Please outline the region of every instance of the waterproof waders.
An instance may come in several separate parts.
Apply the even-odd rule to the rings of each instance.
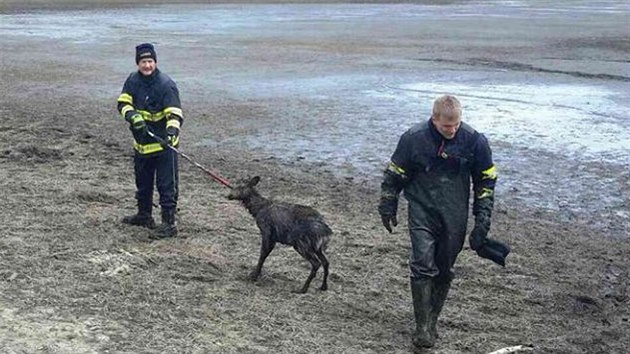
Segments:
[[[437,325],[438,319],[444,304],[447,297],[448,292],[450,288],[450,282],[439,282],[434,279],[431,297],[431,305],[432,303],[431,316],[430,331],[433,338],[435,339],[439,338],[437,330]]]
[[[411,286],[414,312],[416,324],[416,330],[413,337],[413,345],[418,348],[428,348],[433,347],[435,343],[435,339],[431,334],[430,330],[431,324],[431,312],[432,304],[431,300],[432,286],[432,279],[428,278],[411,280]]]

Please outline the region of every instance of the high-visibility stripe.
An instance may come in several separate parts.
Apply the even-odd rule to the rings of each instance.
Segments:
[[[156,152],[163,151],[164,150],[160,143],[140,144],[134,141],[134,148],[141,154],[148,154]]]
[[[181,118],[176,112],[168,112],[174,108],[170,107],[166,109],[159,112],[153,113],[150,112],[145,110],[138,110],[139,113],[143,116],[145,120],[150,121],[156,122],[161,120],[165,118],[167,116],[171,114],[177,115],[177,116]],[[181,115],[181,109],[177,109],[179,112]]]
[[[121,110],[121,114],[123,117],[123,118],[125,117],[127,112],[134,110],[134,107],[130,105],[124,105]]]
[[[117,102],[122,103],[126,103],[132,105],[133,105],[133,98],[130,94],[124,93],[122,93],[119,97],[117,101]]]
[[[381,197],[383,199],[398,199],[398,195],[383,191],[382,190]]]
[[[136,122],[143,120],[143,117],[140,115],[135,114],[131,117],[131,121],[135,126]]]
[[[480,192],[478,193],[477,198],[477,199],[481,199],[489,197],[492,197],[494,194],[494,190],[489,188],[482,188]]]
[[[175,107],[168,107],[164,109],[163,112],[167,114],[173,114],[183,119],[183,114],[182,109]]]
[[[488,180],[486,179],[495,180],[497,179],[497,173],[495,165],[492,165],[491,167],[483,171],[482,172],[482,180]]]
[[[404,169],[397,165],[393,162],[390,162],[388,166],[388,170],[394,173],[399,175],[404,176],[406,172]]]
[[[138,110],[138,111],[143,117],[146,121],[151,121],[156,122],[161,120],[166,117],[163,111],[155,113],[152,113],[148,111],[144,110]]]
[[[134,149],[138,151],[141,154],[150,154],[156,152],[162,151],[165,149],[160,145],[162,144],[158,143],[140,144],[134,141]],[[176,136],[172,143],[172,146],[176,147],[179,143],[179,136]]]
[[[144,110],[139,110],[139,111],[147,121],[158,121],[171,114],[178,116],[181,119],[183,119],[183,112],[181,108],[175,107],[167,107],[159,112],[154,113]],[[117,101],[119,103],[125,103],[131,105],[131,109],[133,109],[133,98],[130,94],[126,93],[122,93],[119,97]],[[127,107],[128,106],[124,106],[123,110]],[[121,110],[122,114],[126,113]]]
[[[166,127],[174,127],[178,129],[180,129],[180,126],[181,124],[179,120],[175,118],[171,118],[173,119],[168,119],[166,123]]]

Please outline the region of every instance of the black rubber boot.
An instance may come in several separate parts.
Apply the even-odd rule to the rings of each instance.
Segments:
[[[438,319],[442,309],[447,297],[448,292],[450,288],[450,281],[446,282],[440,282],[434,281],[432,292],[432,306],[431,317],[430,330],[431,334],[435,339],[439,338],[437,330],[437,325]]]
[[[435,339],[431,334],[430,328],[431,322],[431,307],[432,309],[431,298],[433,280],[429,278],[422,278],[424,279],[411,280],[411,286],[414,312],[416,324],[416,330],[413,337],[413,345],[417,348],[429,348],[433,347],[435,343]]]
[[[138,203],[138,213],[134,215],[128,216],[123,217],[122,222],[126,224],[145,227],[151,229],[155,228],[155,222],[152,216],[152,203]]]
[[[156,228],[154,238],[159,239],[164,238],[168,238],[177,236],[178,231],[176,226],[175,217],[175,208],[171,209],[162,209],[162,223]]]

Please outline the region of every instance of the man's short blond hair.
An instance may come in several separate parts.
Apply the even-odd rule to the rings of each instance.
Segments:
[[[449,95],[444,95],[437,98],[434,102],[432,116],[435,119],[439,119],[443,117],[448,120],[454,120],[461,119],[462,114],[462,110],[461,105],[459,101],[455,96]]]

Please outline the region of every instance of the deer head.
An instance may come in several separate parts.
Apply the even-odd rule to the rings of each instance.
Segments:
[[[258,184],[260,180],[260,176],[256,176],[250,179],[244,179],[237,182],[233,187],[227,197],[228,199],[233,200],[246,200],[256,193],[255,189],[254,187]]]

